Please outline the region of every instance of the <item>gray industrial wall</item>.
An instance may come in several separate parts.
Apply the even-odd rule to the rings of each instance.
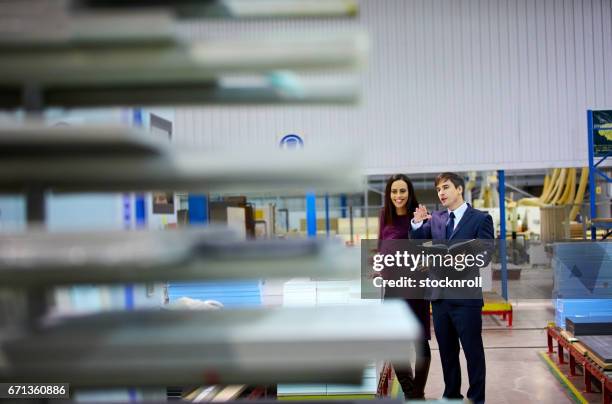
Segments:
[[[289,133],[302,134],[307,146],[332,138],[335,143],[360,147],[369,174],[400,172],[433,172],[449,169],[516,169],[587,165],[586,108],[612,108],[612,0],[363,0],[358,20],[199,22],[187,25],[184,32],[192,38],[221,38],[256,32],[266,35],[286,37],[295,31],[313,34],[362,28],[370,33],[372,49],[368,70],[363,74],[363,102],[357,107],[333,106],[290,106],[208,107],[176,110],[176,143],[188,145],[247,147],[253,145],[268,145],[273,148],[281,135]]]

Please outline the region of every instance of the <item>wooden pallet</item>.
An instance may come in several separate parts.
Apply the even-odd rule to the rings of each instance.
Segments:
[[[589,350],[590,356],[599,361],[603,364],[603,368],[608,370],[612,368],[612,362],[609,360],[612,355],[612,351],[611,347],[612,341],[612,336],[602,335],[596,335],[594,336],[580,336],[581,341]]]

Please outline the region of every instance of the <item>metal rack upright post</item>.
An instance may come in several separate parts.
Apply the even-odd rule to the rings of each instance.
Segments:
[[[607,238],[612,232],[612,219],[608,218],[602,218],[597,221],[596,194],[596,175],[602,178],[609,184],[612,180],[600,167],[605,160],[612,155],[612,140],[608,140],[604,135],[604,140],[595,139],[595,133],[597,130],[599,136],[599,131],[604,129],[609,130],[612,134],[612,110],[606,111],[599,111],[587,110],[588,134],[589,174],[589,196],[591,220],[591,239],[596,240],[596,228],[606,229],[607,232],[603,239]],[[594,123],[594,113],[597,119]],[[599,160],[595,161],[597,157]]]

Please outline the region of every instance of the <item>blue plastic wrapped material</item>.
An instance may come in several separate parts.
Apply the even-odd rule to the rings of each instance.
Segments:
[[[562,299],[612,299],[612,242],[592,241],[576,242],[555,243],[553,249],[553,258],[552,262],[554,277],[553,298]]]
[[[200,300],[214,300],[222,303],[224,307],[232,308],[241,307],[254,307],[262,305],[262,286],[260,280],[243,280],[245,281],[191,282],[173,282],[168,285],[168,292],[169,302],[171,303],[182,297],[187,297]]]
[[[612,299],[555,299],[555,319],[556,325],[564,329],[566,328],[566,317],[589,317],[612,316]]]

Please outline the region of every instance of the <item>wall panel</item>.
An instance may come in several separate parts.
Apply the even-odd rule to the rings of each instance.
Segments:
[[[363,100],[358,106],[265,106],[178,108],[176,114],[176,143],[214,148],[227,147],[239,148],[260,145],[274,147],[279,137],[287,133],[303,134],[307,145],[328,141],[360,149],[368,173],[379,174],[403,171],[413,173],[446,170],[535,168],[585,165],[587,158],[586,135],[586,108],[612,108],[612,0],[383,0],[362,0],[362,13],[356,20],[228,21],[193,22],[182,27],[187,36],[198,39],[261,35],[286,36],[294,32],[309,32],[318,36],[330,31],[344,31],[362,28],[370,32],[372,47],[368,69],[362,76]]]

